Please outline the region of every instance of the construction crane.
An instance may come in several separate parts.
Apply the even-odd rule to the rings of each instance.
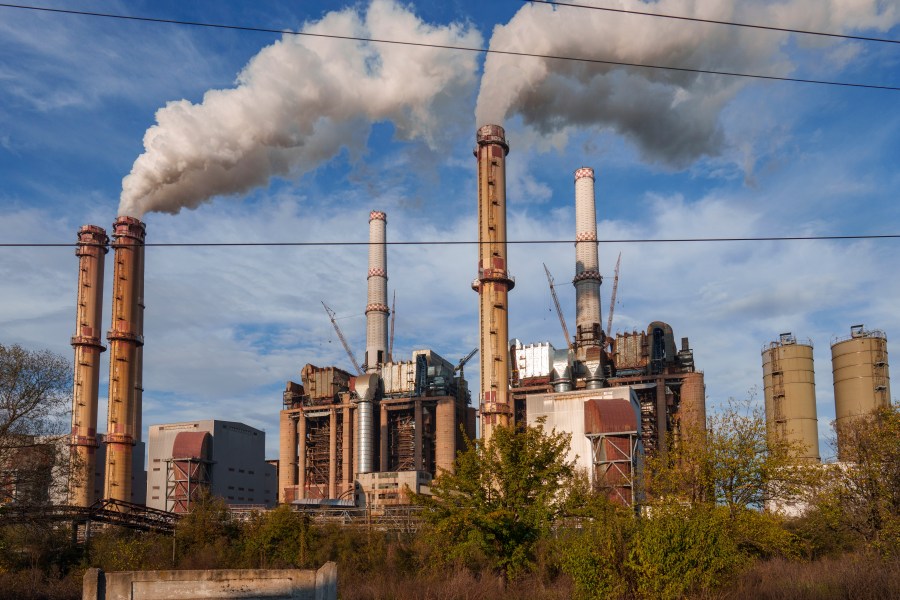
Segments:
[[[462,378],[463,374],[464,365],[478,352],[478,348],[476,347],[463,358],[462,358],[454,369],[454,372],[459,372]]]
[[[572,343],[569,334],[556,292],[555,291],[554,282],[553,278],[546,265],[547,264],[543,264],[547,277],[551,293],[563,332],[565,337],[566,343],[568,348],[572,348]]]
[[[388,356],[388,362],[393,362],[392,357],[394,338],[394,327],[396,312],[396,290],[394,290],[391,310],[390,333]]]
[[[356,360],[339,326],[336,321],[336,316],[333,310],[324,303],[324,301],[320,301],[329,317],[338,337],[344,348],[351,362],[355,368],[358,375],[362,375],[363,372]]]
[[[612,324],[618,285],[621,256],[621,251],[618,256],[614,272],[614,280],[611,295],[611,301],[608,316],[608,320],[606,334],[607,338],[610,338]]]

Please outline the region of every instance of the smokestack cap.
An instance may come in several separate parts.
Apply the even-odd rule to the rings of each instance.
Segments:
[[[505,130],[500,125],[484,125],[477,130],[476,137],[476,141],[478,145],[489,145],[496,144],[503,147],[505,154],[509,153],[509,147],[505,137]]]
[[[594,180],[594,172],[593,168],[589,167],[581,167],[575,171],[574,175],[575,181],[577,181],[582,178],[589,177]]]
[[[143,243],[145,239],[146,228],[144,223],[135,217],[125,216],[120,216],[113,222],[113,237],[119,242],[123,238],[129,238],[134,240],[138,243]]]
[[[370,212],[369,221],[376,220],[381,220],[386,222],[386,212],[374,210]]]

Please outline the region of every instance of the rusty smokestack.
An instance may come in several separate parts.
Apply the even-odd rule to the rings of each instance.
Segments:
[[[368,373],[377,372],[382,364],[387,360],[388,342],[388,318],[390,310],[387,304],[387,286],[386,213],[372,210],[369,217],[369,265],[367,279],[368,290],[366,312],[367,331],[366,340],[365,368]]]
[[[594,187],[594,172],[592,168],[583,167],[575,170],[576,244],[576,267],[573,281],[576,291],[576,358],[583,362],[587,359],[588,349],[592,347],[603,347],[605,337],[601,326],[600,287],[602,280],[599,270],[596,215]],[[596,352],[590,352],[593,364]],[[589,373],[587,378],[597,375]]]
[[[84,225],[79,229],[76,254],[79,258],[79,269],[75,333],[71,340],[74,351],[74,382],[73,391],[69,501],[70,505],[86,507],[94,503],[94,474],[96,466],[98,395],[100,368],[100,354],[107,349],[101,344],[102,298],[105,256],[108,251],[108,236],[103,228],[93,225]]]
[[[145,235],[145,225],[139,219],[120,215],[113,224],[114,271],[111,327],[108,333],[110,356],[109,394],[106,461],[104,497],[124,501],[131,501],[132,449],[136,441],[135,426],[140,419],[135,416],[136,374],[139,356],[138,348],[143,345],[142,329],[142,293],[143,247]]]
[[[505,158],[509,150],[504,129],[497,125],[484,125],[477,130],[475,153],[477,159],[478,179],[479,254],[478,275],[472,286],[479,293],[480,311],[480,359],[481,365],[480,390],[481,436],[485,442],[491,438],[494,427],[509,426],[512,414],[509,398],[508,303],[508,293],[514,286],[514,281],[508,274],[507,259],[505,176]]]

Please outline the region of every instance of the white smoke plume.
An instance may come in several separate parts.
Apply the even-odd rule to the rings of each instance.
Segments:
[[[266,183],[273,175],[294,176],[310,171],[345,148],[363,149],[371,123],[390,120],[399,139],[421,139],[434,148],[442,138],[442,128],[467,110],[463,103],[476,86],[477,57],[470,53],[424,48],[287,35],[258,53],[240,73],[235,88],[208,91],[199,105],[185,100],[169,103],[156,114],[157,123],[144,134],[144,153],[137,158],[129,175],[124,178],[119,214],[140,217],[151,211],[177,213],[184,208],[194,208],[215,196],[238,194]],[[319,21],[304,25],[305,32],[450,45],[480,46],[483,40],[477,31],[458,24],[431,26],[393,0],[373,0],[362,15],[354,8],[328,14]]]
[[[526,125],[543,134],[565,133],[569,127],[609,127],[632,141],[645,159],[680,168],[702,156],[720,154],[726,141],[718,118],[723,108],[751,79],[494,54],[487,55],[476,111],[477,124],[501,123],[518,115]],[[785,76],[794,68],[783,49],[789,34],[613,13],[580,8],[531,4],[523,6],[508,24],[494,28],[490,49],[549,55],[579,57],[633,63]],[[870,28],[885,31],[898,22],[900,11],[896,2],[881,0],[827,0],[737,1],[658,0],[653,2],[604,0],[596,5],[717,20],[767,24],[785,28],[838,32]],[[800,36],[797,44],[808,45],[836,43]]]

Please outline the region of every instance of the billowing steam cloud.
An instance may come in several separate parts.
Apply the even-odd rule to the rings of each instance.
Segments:
[[[633,141],[645,158],[676,167],[684,167],[701,156],[719,154],[725,142],[718,114],[749,80],[727,77],[492,54],[487,57],[476,112],[477,124],[500,123],[516,115],[541,134],[564,132],[568,127],[593,125],[611,128]],[[523,6],[507,25],[496,27],[490,43],[491,49],[658,65],[686,66],[706,70],[723,70],[781,76],[791,73],[792,65],[780,49],[788,34],[689,23],[585,9],[540,4]],[[859,28],[889,29],[900,17],[896,3],[877,0],[785,0],[777,2],[666,0],[651,3],[624,0],[611,4],[623,8],[720,20],[772,24],[783,27],[837,32]],[[597,5],[611,6],[608,0]]]
[[[237,194],[266,183],[272,175],[295,175],[307,172],[337,154],[342,146],[357,150],[365,144],[369,124],[389,119],[401,139],[420,139],[433,146],[439,141],[447,120],[467,109],[462,103],[474,89],[477,58],[470,53],[287,35],[255,56],[238,77],[236,88],[208,91],[199,105],[184,100],[170,103],[156,113],[157,122],[144,136],[145,152],[135,161],[131,173],[124,178],[119,213],[139,217],[150,211],[177,213],[183,208],[193,208],[215,196]],[[321,21],[304,26],[306,32],[451,45],[480,46],[480,33],[455,24],[439,27],[427,25],[394,0],[374,0],[363,15],[351,9],[327,14]]]

